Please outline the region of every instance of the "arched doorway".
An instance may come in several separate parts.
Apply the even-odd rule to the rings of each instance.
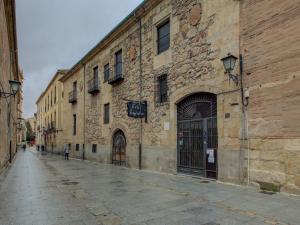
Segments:
[[[114,133],[113,137],[112,156],[112,163],[115,165],[126,165],[126,139],[124,134],[122,130],[118,130]]]
[[[217,124],[217,100],[216,95],[209,93],[199,93],[189,96],[177,104],[177,167],[179,172],[191,174],[195,174],[206,177],[217,178],[217,149],[218,145]]]

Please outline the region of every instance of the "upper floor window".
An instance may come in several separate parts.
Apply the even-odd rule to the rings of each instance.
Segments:
[[[104,124],[108,124],[109,122],[109,112],[110,114],[109,109],[109,103],[108,103],[104,105]]]
[[[110,73],[109,64],[106,64],[104,67],[104,82],[107,82],[109,79]]]
[[[164,23],[158,26],[157,29],[157,48],[158,54],[159,54],[169,49],[170,43],[170,22],[169,20]]]
[[[73,84],[73,91],[76,92],[77,90],[77,81],[74,81]]]
[[[56,103],[57,98],[56,100],[56,95],[57,89],[56,91],[56,87],[55,85],[54,94],[54,104],[56,104]]]
[[[119,51],[115,53],[115,63],[116,61],[115,70],[115,76],[118,77],[122,77],[122,50],[119,50]]]
[[[97,66],[93,68],[93,78],[96,84],[97,81],[98,83],[98,66]]]
[[[165,74],[158,77],[158,102],[162,103],[167,101],[167,92],[168,88],[167,83],[167,75]]]

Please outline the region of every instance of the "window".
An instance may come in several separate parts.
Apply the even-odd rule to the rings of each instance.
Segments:
[[[54,104],[56,104],[56,95],[57,89],[56,91],[56,87],[55,85],[54,94]]]
[[[104,82],[107,82],[109,79],[110,73],[109,64],[106,64],[104,67]]]
[[[169,20],[164,23],[158,26],[157,29],[157,48],[158,54],[159,54],[169,49],[170,43],[170,22]]]
[[[92,144],[92,152],[95,153],[97,152],[97,144]]]
[[[158,77],[158,102],[162,103],[167,101],[167,75],[165,74]]]
[[[76,92],[77,88],[77,81],[74,81],[73,84],[73,91]]]
[[[115,60],[116,64],[115,67],[115,76],[118,77],[122,77],[122,50],[121,50],[115,53]]]
[[[68,146],[69,151],[71,151],[71,143],[69,143]]]
[[[76,144],[76,151],[79,151],[79,144]]]
[[[109,122],[109,103],[108,103],[104,105],[104,124],[108,124]]]
[[[73,114],[73,135],[76,136],[76,114]]]
[[[93,78],[96,85],[98,82],[98,66],[97,66],[93,68]]]

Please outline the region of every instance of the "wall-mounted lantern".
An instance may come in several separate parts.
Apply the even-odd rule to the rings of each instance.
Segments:
[[[21,82],[14,80],[9,80],[10,88],[11,88],[11,92],[7,93],[9,92],[4,92],[0,91],[0,97],[8,98],[10,96],[15,96],[20,89],[21,85]]]
[[[230,80],[231,79],[237,86],[239,82],[239,75],[236,75],[232,74],[233,69],[234,70],[236,63],[236,62],[238,58],[230,53],[228,53],[228,55],[220,60],[223,62],[223,63],[226,75],[227,74],[228,74]]]

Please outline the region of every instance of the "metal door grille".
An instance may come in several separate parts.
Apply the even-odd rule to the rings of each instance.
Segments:
[[[113,138],[112,157],[112,163],[115,165],[126,165],[126,141],[124,133],[120,130],[119,130],[114,134]]]
[[[208,162],[208,156],[206,150],[209,149],[213,149],[215,158],[217,155],[217,144],[218,140],[217,131],[217,120],[216,116],[217,112],[216,96],[208,93],[201,93],[190,96],[178,104],[177,112],[178,124],[177,145],[178,151],[177,158],[178,164],[178,171],[180,172],[192,174],[198,174],[204,176],[216,178],[217,172],[217,166],[216,159],[214,163]]]

